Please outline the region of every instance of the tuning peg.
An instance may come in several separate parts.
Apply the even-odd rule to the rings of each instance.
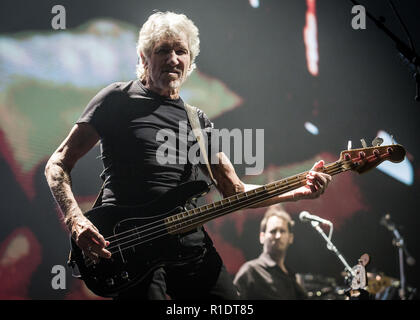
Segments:
[[[367,148],[367,145],[364,139],[360,139],[361,143],[363,147],[363,148]]]
[[[347,150],[351,150],[352,146],[352,142],[350,139],[348,142]]]
[[[380,146],[383,142],[385,140],[381,139],[383,138],[377,137],[372,141],[372,146],[377,147],[375,146]]]

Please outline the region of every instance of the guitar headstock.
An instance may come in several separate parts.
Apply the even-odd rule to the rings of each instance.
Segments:
[[[340,154],[340,159],[344,168],[356,171],[359,173],[363,173],[377,166],[381,163],[387,160],[396,163],[403,161],[405,157],[406,152],[403,146],[396,144],[392,144],[394,145],[377,146],[354,149],[343,151]]]
[[[352,291],[353,290],[365,289],[367,286],[367,278],[366,271],[365,267],[369,264],[370,259],[369,255],[365,254],[364,254],[358,259],[358,264],[353,267],[353,271],[355,275],[352,280],[351,287]]]
[[[369,264],[370,260],[370,256],[368,254],[364,254],[359,258],[358,263],[360,264],[364,267],[365,267]]]

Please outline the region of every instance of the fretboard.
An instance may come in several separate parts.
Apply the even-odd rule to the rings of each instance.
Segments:
[[[165,219],[165,224],[169,233],[174,234],[188,231],[198,227],[211,220],[239,210],[250,207],[266,200],[293,190],[306,185],[307,181],[306,176],[310,173],[307,171],[302,173],[267,184],[257,188],[228,197],[214,203],[208,204],[173,215]],[[340,160],[324,166],[323,172],[330,175],[334,175],[351,169],[351,162],[343,161]]]

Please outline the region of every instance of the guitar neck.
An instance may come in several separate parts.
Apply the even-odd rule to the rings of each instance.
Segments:
[[[247,208],[266,200],[306,185],[308,171],[276,181],[246,192],[239,193],[216,202],[185,211],[169,217],[164,220],[169,233],[174,234],[188,231],[200,226],[207,222],[232,212]],[[323,172],[330,175],[334,175],[351,169],[351,163],[339,160],[333,163],[325,165]]]

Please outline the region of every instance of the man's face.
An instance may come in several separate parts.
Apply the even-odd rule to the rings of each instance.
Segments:
[[[267,220],[266,231],[260,233],[260,242],[264,245],[264,249],[269,253],[278,253],[285,252],[289,246],[293,241],[293,234],[289,232],[287,222],[285,219],[276,216],[272,216]]]
[[[190,66],[190,53],[186,36],[181,33],[178,37],[172,38],[164,38],[158,41],[154,46],[150,57],[145,59],[143,58],[151,86],[160,91],[165,90],[178,89],[185,80]]]

